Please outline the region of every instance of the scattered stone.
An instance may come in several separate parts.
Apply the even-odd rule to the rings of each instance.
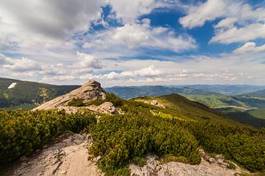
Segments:
[[[206,162],[203,158],[199,165],[194,165],[186,164],[178,162],[171,162],[163,164],[159,163],[160,162],[154,158],[156,157],[148,157],[147,159],[147,163],[146,165],[142,167],[132,164],[129,167],[131,171],[131,176],[196,176],[235,176],[233,175],[239,172],[231,169],[221,167],[220,165],[216,163],[212,163],[212,164],[207,161]]]

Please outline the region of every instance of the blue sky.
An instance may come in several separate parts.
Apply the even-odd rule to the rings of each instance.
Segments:
[[[104,86],[127,85],[208,84],[265,84],[265,0],[191,0],[187,1],[175,0],[87,0],[49,0],[45,1],[37,0],[25,0],[28,2],[21,2],[14,0],[3,0],[0,5],[0,76],[59,84],[79,84],[88,79],[95,79],[102,82]]]

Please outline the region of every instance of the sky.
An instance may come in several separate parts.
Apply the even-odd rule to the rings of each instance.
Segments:
[[[56,84],[81,84],[87,80],[94,79],[100,82],[105,86],[157,85],[209,84],[242,84],[265,85],[265,0],[74,0],[1,0],[0,7],[0,77],[4,77]]]

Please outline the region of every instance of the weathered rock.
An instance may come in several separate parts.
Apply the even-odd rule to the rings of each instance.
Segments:
[[[171,162],[163,164],[158,161],[155,157],[149,157],[151,156],[147,157],[147,163],[145,166],[141,167],[131,164],[129,167],[131,171],[131,176],[233,176],[238,173],[241,173],[241,169],[240,171],[239,168],[235,169],[235,170],[222,167],[217,163],[210,163],[202,158],[202,162],[198,165],[194,165],[186,164],[178,162]]]
[[[93,80],[90,80],[87,82],[79,88],[76,89],[64,95],[60,96],[41,105],[34,109],[32,110],[42,110],[61,109],[66,109],[64,108],[69,105],[67,104],[74,99],[81,99],[85,103],[91,102],[95,100],[105,100],[106,98],[106,94],[105,92],[99,83]],[[73,107],[72,109],[69,109],[69,111],[73,112],[75,111]]]
[[[103,103],[97,107],[97,112],[104,113],[113,113],[117,110],[116,109],[112,103],[110,102],[105,102]]]

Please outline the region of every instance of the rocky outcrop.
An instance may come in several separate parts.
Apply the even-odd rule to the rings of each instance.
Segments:
[[[131,171],[131,176],[185,176],[235,176],[242,172],[239,168],[231,169],[227,168],[226,163],[225,165],[223,160],[221,164],[216,162],[210,163],[204,159],[202,158],[201,164],[197,165],[192,165],[179,162],[175,162],[161,163],[160,162],[157,158],[153,156],[149,156],[148,158],[147,156],[147,163],[146,165],[142,167],[135,165],[131,164],[129,167]]]
[[[55,109],[59,110],[63,110],[67,113],[75,113],[81,110],[88,110],[100,113],[105,113],[109,114],[113,113],[117,110],[111,102],[106,102],[106,93],[103,89],[99,83],[93,80],[90,80],[87,82],[79,88],[76,89],[64,95],[58,97],[41,105],[34,109],[33,110],[33,111],[40,110],[51,110]],[[82,104],[82,106],[77,106],[71,105],[73,101],[80,101],[78,102]],[[103,102],[99,105],[96,105],[92,103],[96,101],[99,102]]]
[[[58,109],[62,107],[68,106],[69,102],[70,102],[74,99],[78,99],[83,101],[83,103],[87,103],[91,102],[95,100],[105,100],[106,98],[106,94],[99,83],[93,80],[90,80],[87,82],[79,88],[76,89],[64,95],[60,96],[41,105],[34,109],[35,110],[45,110]]]
[[[116,112],[116,108],[115,107],[111,102],[105,102],[100,105],[98,106],[93,105],[86,107],[88,109],[92,111],[98,112],[102,113],[111,114],[115,112]]]

